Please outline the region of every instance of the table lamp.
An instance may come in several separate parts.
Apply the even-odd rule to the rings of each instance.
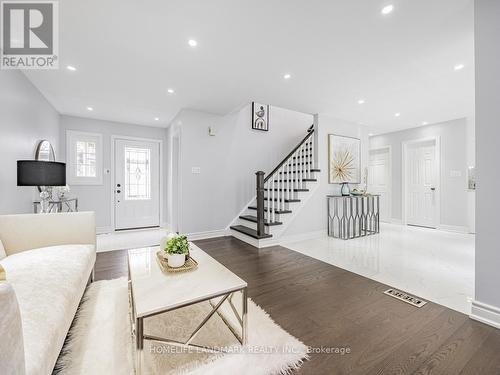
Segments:
[[[41,213],[49,213],[49,208],[50,194],[48,188],[54,186],[66,186],[66,163],[44,161],[26,160],[19,160],[17,163],[17,186],[39,186],[41,191],[40,195]]]

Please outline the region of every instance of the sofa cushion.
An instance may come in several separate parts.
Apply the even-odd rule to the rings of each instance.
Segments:
[[[0,282],[0,330],[1,334],[0,339],[0,365],[1,373],[5,375],[21,375],[25,374],[24,348],[21,318],[18,304],[14,290],[8,282]]]
[[[93,245],[64,245],[31,250],[11,255],[0,261],[7,272],[9,282],[15,291],[19,305],[23,329],[26,375],[50,375],[53,369],[85,289],[90,274],[95,262],[95,249]]]

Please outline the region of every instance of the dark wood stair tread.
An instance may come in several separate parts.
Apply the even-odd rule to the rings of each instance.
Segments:
[[[289,171],[279,172],[280,174],[297,173],[307,173],[308,171],[306,170],[302,171],[293,171],[287,172]],[[320,169],[312,169],[309,171],[313,172],[320,172]]]
[[[307,161],[309,162],[303,162],[299,163],[301,162],[298,163],[290,164],[290,166],[296,166],[301,165],[310,164],[314,163],[311,161]]]
[[[283,201],[286,203],[294,203],[302,201],[299,199],[284,199],[272,198],[268,199],[265,195],[264,200],[278,201],[276,200]]]
[[[290,210],[282,210],[276,209],[274,210],[275,214],[289,214],[293,212]],[[249,206],[248,209],[253,210],[257,210],[257,207],[255,206]],[[264,207],[264,211],[268,212],[268,208],[266,207]],[[271,209],[270,211],[272,211]]]
[[[302,188],[293,188],[295,189],[290,189],[294,192],[308,192],[309,190],[310,189]],[[288,189],[279,188],[275,188],[270,190],[279,191],[288,191]],[[269,189],[264,189],[267,190]]]
[[[260,236],[258,235],[256,230],[247,227],[242,225],[238,225],[234,226],[231,226],[230,229],[234,230],[249,236],[255,239],[263,239],[270,238],[273,236],[270,234],[264,234]]]
[[[314,182],[318,180],[314,178],[308,179],[310,178],[307,178],[303,179],[277,179],[273,182],[278,183],[283,182],[302,181],[309,181]]]
[[[304,155],[291,158],[293,159],[310,159],[314,156],[311,154],[308,154]]]
[[[257,218],[256,216],[248,215],[243,215],[241,216],[238,218],[256,223],[257,223]],[[269,226],[283,225],[282,224],[282,223],[277,221],[271,222],[267,221],[269,220],[264,220],[264,225]]]

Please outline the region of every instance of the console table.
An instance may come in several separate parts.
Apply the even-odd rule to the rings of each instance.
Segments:
[[[78,212],[78,198],[74,197],[72,198],[50,199],[49,204],[49,212]],[[39,213],[38,212],[38,207],[40,206],[40,202],[41,201],[37,200],[33,202],[33,209],[35,214]]]
[[[328,207],[328,234],[329,236],[346,240],[379,233],[380,229],[379,223],[380,195],[341,196],[327,195]]]

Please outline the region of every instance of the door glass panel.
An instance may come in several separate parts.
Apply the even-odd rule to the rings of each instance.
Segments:
[[[147,200],[151,199],[151,190],[150,149],[137,148],[131,147],[125,147],[125,200]]]

